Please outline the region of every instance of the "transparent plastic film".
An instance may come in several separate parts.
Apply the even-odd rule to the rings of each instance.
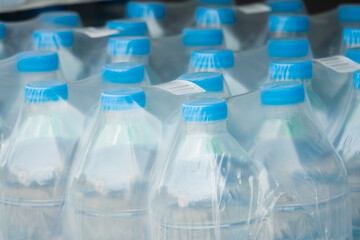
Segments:
[[[67,86],[65,82],[57,81],[41,81],[27,84],[24,89],[24,102],[15,127],[1,156],[1,214],[2,233],[5,239],[61,239],[64,231],[64,210],[67,181],[78,140],[82,132],[84,116],[67,102]]]
[[[146,69],[146,74],[148,77],[148,85],[152,84],[156,84],[162,82],[157,72],[154,71],[152,67],[152,61],[150,61],[151,52],[151,48],[150,39],[146,37],[115,37],[108,40],[107,53],[107,57],[106,62],[110,63],[121,62],[138,62],[144,64]]]
[[[167,152],[158,156],[165,159],[157,161],[161,165],[155,171],[150,198],[150,223],[152,239],[201,239],[205,238],[218,239],[236,239],[240,238],[251,239],[272,239],[272,230],[270,226],[271,210],[274,200],[274,187],[266,171],[262,165],[250,159],[238,142],[231,136],[226,126],[227,111],[225,99],[216,98],[205,98],[201,97],[178,104],[174,119],[177,124],[173,124],[171,138],[165,138]]]
[[[309,17],[305,15],[278,14],[274,14],[269,17],[268,27],[269,31],[269,38],[288,37],[302,37],[306,38],[308,34],[310,28],[310,24]]]
[[[233,97],[229,99],[229,130],[235,138],[245,149],[253,160],[263,163],[270,176],[274,179],[278,187],[275,194],[277,198],[273,212],[272,224],[274,239],[351,239],[351,208],[347,174],[343,162],[332,146],[324,132],[319,128],[313,118],[313,114],[305,94],[305,87],[298,81],[282,81],[262,85],[260,90],[243,95]]]
[[[115,88],[138,87],[143,87],[148,86],[149,79],[145,72],[146,70],[143,64],[134,62],[122,62],[118,63],[112,63],[102,66],[101,71],[91,77],[81,80],[69,83],[69,93],[70,91],[69,101],[81,111],[85,114],[89,113],[89,111],[93,111],[98,102],[98,100],[101,95],[101,91]]]
[[[69,29],[58,29],[39,29],[34,31],[32,37],[32,45],[31,49],[40,50],[49,50],[54,51],[58,53],[62,68],[63,68],[65,77],[70,81],[74,81],[79,79],[86,74],[82,72],[83,70],[83,65],[78,55],[75,51],[76,47],[75,43],[75,36],[73,31]]]
[[[236,25],[237,27],[236,20],[237,19],[235,10],[229,7],[230,8],[204,7],[200,7],[196,9],[195,17],[196,25],[200,27],[207,28],[218,28],[222,29],[224,37],[224,41],[226,48],[236,51],[242,50],[242,45],[240,41],[240,35],[239,31],[236,31]]]
[[[359,221],[360,217],[359,212],[359,206],[358,202],[359,194],[359,187],[360,183],[358,175],[359,171],[358,155],[359,151],[358,145],[359,141],[359,125],[356,120],[359,115],[359,72],[355,72],[353,79],[353,88],[352,90],[348,108],[343,115],[342,120],[337,123],[336,132],[335,136],[331,140],[335,148],[339,154],[342,158],[346,167],[349,179],[350,190],[351,194],[352,208],[352,226],[354,240],[360,237],[360,228]]]
[[[96,239],[100,238],[108,240],[121,238],[132,239],[149,239],[148,216],[148,201],[149,179],[156,157],[162,129],[161,122],[144,108],[147,102],[144,91],[140,88],[123,88],[103,91],[101,95],[100,106],[92,122],[87,129],[88,133],[83,134],[85,138],[77,153],[68,188],[68,214],[72,234],[71,238],[82,239]]]

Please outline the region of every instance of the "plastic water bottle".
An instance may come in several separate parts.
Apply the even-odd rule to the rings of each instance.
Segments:
[[[17,62],[16,66],[20,79],[22,85],[32,82],[37,81],[41,81],[50,79],[59,80],[63,80],[61,72],[59,69],[59,58],[57,53],[53,51],[43,50],[36,50],[30,51],[20,53],[16,55]]]
[[[146,21],[150,36],[153,38],[157,38],[165,36],[165,31],[163,28],[161,21],[165,18],[166,10],[164,3],[158,2],[130,2],[126,4],[126,17],[129,18],[141,19]]]
[[[78,80],[82,71],[83,67],[81,61],[75,56],[73,48],[74,44],[74,36],[73,31],[60,29],[61,30],[50,30],[42,29],[40,30],[36,30],[33,32],[32,45],[33,49],[42,50],[50,50],[58,52],[63,70],[64,70],[64,74],[67,80],[71,81]]]
[[[348,112],[344,117],[344,121],[339,127],[337,136],[334,138],[333,142],[334,146],[342,158],[346,167],[349,178],[350,189],[351,193],[352,205],[352,215],[353,237],[355,239],[360,239],[360,205],[359,201],[360,193],[360,181],[359,170],[360,172],[359,156],[358,158],[359,153],[360,125],[357,120],[360,113],[360,83],[360,72],[355,72],[354,77],[354,95]]]
[[[123,88],[104,91],[101,96],[101,109],[97,117],[98,124],[94,128],[85,153],[81,154],[81,158],[76,160],[75,168],[71,177],[71,182],[69,192],[70,209],[74,224],[75,235],[72,239],[87,240],[93,240],[97,239],[110,240],[119,239],[140,240],[149,239],[148,226],[148,179],[156,157],[157,147],[161,129],[160,121],[145,111],[145,92],[139,88]]]
[[[3,116],[8,124],[10,124],[12,130],[15,123],[17,117],[19,113],[23,100],[23,86],[26,84],[39,81],[43,81],[51,79],[56,80],[63,80],[62,74],[59,68],[59,60],[58,56],[56,52],[50,51],[36,50],[38,51],[32,51],[22,52],[16,55],[16,73],[13,87],[9,88],[7,94],[7,101],[2,102],[2,110],[6,114]]]
[[[265,225],[266,220],[270,210],[265,201],[269,188],[266,171],[248,157],[246,153],[230,134],[226,128],[227,110],[226,100],[213,98],[203,98],[185,102],[182,106],[183,127],[176,137],[159,181],[154,188],[150,197],[150,212],[152,239],[164,240],[169,239],[187,240],[192,239],[256,239],[260,236],[266,239],[273,237]],[[264,195],[259,196],[261,190]]]
[[[325,130],[329,126],[328,117],[327,118],[328,111],[325,104],[322,101],[312,87],[313,67],[312,61],[308,60],[278,60],[270,63],[269,80],[272,81],[289,81],[293,80],[302,82],[305,88],[306,94],[320,126],[324,127]]]
[[[302,83],[295,81],[283,81],[266,84],[261,87],[262,120],[255,134],[251,137],[252,147],[249,151],[252,158],[260,161],[264,164],[270,175],[274,177],[278,185],[279,197],[275,205],[273,215],[274,239],[299,239],[303,240],[322,239],[352,239],[351,232],[351,212],[349,191],[347,175],[342,161],[326,137],[311,120],[308,106],[305,102],[305,91]]]
[[[121,19],[117,20],[107,21],[106,26],[110,29],[120,30],[119,34],[114,35],[117,36],[146,36],[147,34],[147,29],[146,22],[141,20],[131,19]]]
[[[189,72],[217,72],[222,73],[226,82],[229,87],[231,95],[235,95],[249,91],[243,84],[236,80],[235,76],[232,75],[231,71],[234,67],[234,56],[233,51],[226,49],[215,48],[211,49],[194,50],[191,56],[190,63]]]
[[[351,49],[347,49],[345,53],[345,56],[355,62],[359,64],[360,64],[360,48],[349,48]]]
[[[267,5],[271,7],[272,13],[278,13],[297,14],[306,12],[306,10],[304,4],[301,0],[269,0],[271,1],[267,1]]]
[[[159,83],[160,81],[159,77],[150,66],[150,49],[151,51],[150,43],[150,39],[146,37],[115,37],[109,39],[108,44],[108,58],[107,62],[115,63],[116,62],[136,62],[141,63],[145,66],[146,70],[146,74],[149,78],[152,84]]]
[[[106,89],[124,87],[140,87],[150,85],[149,79],[145,76],[145,69],[143,64],[132,62],[122,62],[118,63],[113,63],[102,66],[102,75],[101,73],[103,84],[103,88]]]
[[[269,26],[270,38],[283,37],[304,37],[306,38],[309,31],[310,26],[309,22],[309,18],[308,16],[296,15],[272,15],[269,19]]]
[[[70,11],[53,11],[55,12],[50,12],[44,13],[39,15],[39,18],[43,26],[48,27],[54,26],[65,27],[77,27],[81,26],[81,21],[79,16],[78,13]]]
[[[234,10],[230,8],[213,8],[215,7],[209,8],[201,7],[196,10],[196,22],[198,26],[204,27],[221,28],[223,32],[224,36],[225,44],[226,48],[236,51],[240,50],[242,48],[241,43],[235,29],[236,15]]]
[[[338,9],[338,21],[339,23],[337,31],[333,34],[332,40],[330,46],[330,50],[328,55],[335,55],[340,53],[344,53],[345,50],[343,44],[342,46],[343,38],[343,30],[346,28],[360,28],[360,16],[359,18],[360,10],[360,5],[340,5]]]
[[[76,144],[82,128],[81,115],[76,113],[66,101],[68,92],[66,83],[59,81],[41,81],[25,85],[25,103],[16,127],[1,162],[0,171],[0,179],[1,197],[0,201],[1,211],[0,215],[1,221],[1,230],[6,240],[38,240],[61,239],[63,223],[63,209],[68,176]]]

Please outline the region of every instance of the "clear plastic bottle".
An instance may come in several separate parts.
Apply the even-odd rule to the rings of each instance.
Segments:
[[[272,235],[265,223],[270,212],[266,199],[269,189],[269,184],[266,171],[258,164],[250,159],[242,148],[230,134],[226,128],[227,110],[226,100],[213,98],[203,98],[185,102],[182,107],[183,125],[173,144],[163,171],[158,182],[155,186],[150,197],[150,210],[152,239],[162,240],[169,239],[187,240],[202,239],[271,239]]]
[[[306,38],[310,28],[309,18],[308,16],[298,15],[273,15],[269,17],[269,31],[270,33],[269,38],[286,37],[304,37]]]
[[[313,67],[312,61],[308,60],[278,60],[270,63],[269,81],[289,81],[293,80],[302,82],[305,88],[306,94],[308,98],[310,104],[314,112],[320,126],[325,130],[329,127],[328,116],[328,111],[325,104],[322,101],[312,87]]]
[[[140,240],[149,239],[148,226],[148,185],[149,176],[156,158],[158,143],[161,132],[161,123],[144,109],[145,105],[145,92],[139,88],[123,88],[104,91],[101,97],[101,109],[97,117],[97,123],[92,130],[85,152],[80,154],[74,166],[69,192],[69,206],[75,235],[71,239],[86,240],[113,240],[117,239]]]
[[[0,172],[0,189],[1,193],[0,206],[1,230],[6,240],[38,240],[61,239],[63,229],[65,195],[68,176],[78,138],[82,129],[82,115],[76,112],[67,102],[68,93],[66,83],[59,81],[41,81],[25,85],[25,103],[15,129],[1,161]]]
[[[166,12],[165,4],[161,2],[130,2],[126,4],[126,17],[128,18],[141,19],[146,21],[149,32],[151,38],[157,38],[165,36],[165,30],[162,24],[162,20],[165,18]]]
[[[203,27],[221,28],[223,32],[225,44],[226,48],[236,51],[241,50],[242,46],[238,35],[236,33],[236,26],[235,28],[236,16],[234,9],[228,8],[201,7],[196,10],[196,22],[198,26]]]
[[[70,11],[53,11],[55,12],[50,12],[44,13],[39,16],[39,18],[41,22],[44,27],[56,26],[63,27],[77,27],[81,26],[81,21],[79,16],[78,13]]]
[[[350,107],[344,118],[345,121],[339,127],[337,135],[333,140],[333,144],[335,148],[344,161],[347,171],[349,178],[350,189],[351,193],[352,205],[352,215],[353,237],[355,239],[360,239],[360,201],[359,203],[360,195],[360,169],[359,154],[360,150],[359,146],[360,136],[360,124],[358,123],[358,119],[360,115],[360,72],[355,72],[354,77],[354,88],[353,97],[349,107]]]
[[[262,120],[256,131],[250,139],[252,147],[249,151],[251,157],[255,160],[262,161],[269,173],[274,178],[278,185],[277,193],[279,197],[274,208],[273,214],[274,240],[290,239],[308,240],[317,239],[339,239],[343,240],[352,239],[351,228],[351,211],[349,190],[347,174],[343,162],[332,146],[323,132],[319,130],[312,119],[308,105],[305,101],[305,91],[302,83],[295,81],[282,81],[263,85],[260,89],[261,95]]]
[[[235,95],[249,91],[245,85],[236,80],[235,76],[232,76],[231,70],[234,68],[234,55],[233,51],[227,49],[213,48],[211,49],[207,49],[197,50],[193,51],[190,61],[189,72],[218,72],[223,74],[225,80],[229,88],[231,95]]]
[[[146,36],[147,34],[147,26],[145,21],[133,19],[120,19],[118,20],[112,20],[107,22],[106,25],[109,29],[113,29],[121,31],[120,32],[120,33],[114,36]]]
[[[115,63],[116,62],[135,62],[142,63],[145,67],[146,71],[146,75],[150,80],[151,84],[160,83],[160,79],[157,73],[154,72],[150,65],[150,54],[151,48],[150,43],[150,39],[146,37],[115,37],[109,39],[108,44],[108,58],[107,62]]]
[[[65,30],[61,29],[59,30],[53,29],[49,30],[45,29],[37,30],[33,31],[32,44],[32,48],[38,50],[49,50],[54,51],[58,53],[63,71],[65,76],[67,80],[71,81],[79,79],[83,69],[82,63],[78,57],[76,57],[73,49],[74,43],[74,35],[72,30]]]
[[[16,55],[16,74],[14,82],[16,81],[16,85],[8,89],[7,96],[7,101],[2,102],[2,109],[5,113],[4,118],[5,116],[6,121],[12,128],[14,125],[22,104],[23,100],[23,86],[26,84],[38,81],[43,81],[51,79],[54,80],[64,80],[61,72],[59,69],[59,62],[58,53],[51,51],[46,51],[39,50],[33,51],[22,52]]]

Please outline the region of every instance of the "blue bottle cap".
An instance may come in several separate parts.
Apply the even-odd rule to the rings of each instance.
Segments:
[[[360,22],[360,5],[341,5],[339,8],[338,13],[338,17],[339,21],[344,22]]]
[[[353,81],[354,86],[356,89],[360,89],[360,71],[356,71],[354,72]]]
[[[230,68],[234,67],[234,56],[233,51],[225,49],[206,49],[202,50],[194,50],[191,56],[191,64],[193,68],[208,69]]]
[[[0,22],[0,39],[4,39],[6,35],[6,27],[4,23],[2,22]]]
[[[268,53],[270,57],[275,58],[296,58],[305,57],[309,55],[310,45],[307,39],[303,38],[277,38],[273,39],[268,40]]]
[[[123,88],[119,89],[114,89],[103,91],[101,95],[101,106],[104,111],[124,111],[135,110],[140,108],[144,108],[146,103],[146,99],[144,90],[140,88]]]
[[[150,54],[150,39],[146,37],[118,37],[114,38],[110,38],[108,44],[108,52],[111,56],[124,55],[146,55]]]
[[[269,30],[272,32],[286,32],[301,33],[305,33],[309,31],[309,20],[308,16],[283,15],[271,15],[269,19]]]
[[[57,12],[52,12],[44,13],[40,15],[40,20],[47,23],[51,23],[65,26],[70,27],[78,27],[79,25],[80,19],[79,15],[75,12],[69,11],[55,11]]]
[[[61,46],[62,47],[72,47],[74,44],[74,35],[72,31],[70,30],[46,30],[42,29],[40,30],[36,30],[33,32],[32,41],[34,47],[39,48],[56,48]]]
[[[145,72],[144,65],[139,63],[131,62],[121,62],[119,63],[114,63],[108,64],[102,67],[102,77],[103,81],[112,83],[121,84],[132,84],[141,83],[144,79]]]
[[[26,84],[24,88],[25,94],[25,102],[30,103],[43,103],[52,101],[67,100],[68,98],[68,88],[66,83],[61,81],[37,81],[39,82],[35,82],[27,84]]]
[[[146,23],[140,20],[128,19],[119,19],[121,20],[116,20],[108,21],[106,24],[109,29],[121,30],[119,34],[116,34],[116,36],[146,36],[147,32],[147,27]]]
[[[193,28],[187,28],[182,31],[183,37],[183,44],[186,46],[214,46],[221,45],[223,41],[223,33],[221,29],[215,29]]]
[[[166,11],[165,6],[163,3],[159,2],[130,2],[126,4],[126,16],[129,18],[147,18],[162,19],[165,17]]]
[[[199,86],[208,92],[220,92],[224,90],[224,79],[222,74],[215,72],[199,72],[195,73],[189,73],[181,75],[178,79],[181,80],[185,80],[193,83]]]
[[[304,5],[302,1],[293,0],[291,1],[286,1],[279,0],[281,1],[272,1],[267,4],[271,7],[273,13],[300,13],[303,11],[304,7]]]
[[[59,58],[57,53],[52,51],[36,50],[32,51],[22,52],[16,55],[17,61],[17,70],[20,72],[45,72],[54,71],[58,70],[59,66]]]
[[[300,80],[311,79],[313,75],[313,68],[312,61],[306,60],[280,60],[278,61],[274,61],[270,63],[270,78],[273,80]]]
[[[267,105],[288,105],[300,103],[304,101],[305,97],[305,92],[303,84],[297,81],[277,81],[279,82],[274,82],[266,84],[260,87],[262,104]]]
[[[211,25],[226,24],[234,24],[236,20],[236,16],[234,10],[230,8],[207,8],[201,7],[196,10],[196,22],[199,24],[207,24]]]
[[[347,49],[345,55],[346,57],[359,64],[360,64],[360,48],[349,48],[351,49]]]
[[[197,99],[183,103],[182,108],[182,115],[184,120],[188,122],[205,122],[223,120],[227,118],[227,104],[225,99],[209,98],[201,98]]]
[[[360,45],[360,28],[344,28],[343,31],[343,40],[344,44],[349,45]]]
[[[232,5],[233,3],[233,1],[231,0],[200,0],[201,3],[206,4],[210,4],[208,5],[212,4],[225,5]]]

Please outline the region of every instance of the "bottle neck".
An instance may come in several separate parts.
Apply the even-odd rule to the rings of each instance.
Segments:
[[[226,125],[226,121],[224,120],[218,120],[220,121],[200,122],[185,122],[185,126],[187,134],[192,135],[212,134],[219,134],[223,133],[227,131]]]
[[[131,123],[139,121],[145,118],[145,110],[142,108],[138,108],[138,109],[122,111],[103,111],[102,109],[105,119],[105,121],[108,123]]]
[[[135,62],[140,63],[144,65],[148,65],[149,63],[149,55],[112,55],[111,57],[111,61],[112,63],[121,62]]]
[[[270,32],[270,39],[273,38],[281,38],[296,37],[307,38],[307,33],[305,32]]]
[[[279,119],[280,118],[289,118],[293,117],[297,115],[301,112],[301,104],[293,104],[289,105],[265,105],[264,107],[264,111],[267,118]]]
[[[45,115],[55,113],[57,113],[65,110],[67,105],[67,102],[63,100],[59,100],[61,101],[53,101],[42,103],[26,103],[27,106],[31,115]]]

